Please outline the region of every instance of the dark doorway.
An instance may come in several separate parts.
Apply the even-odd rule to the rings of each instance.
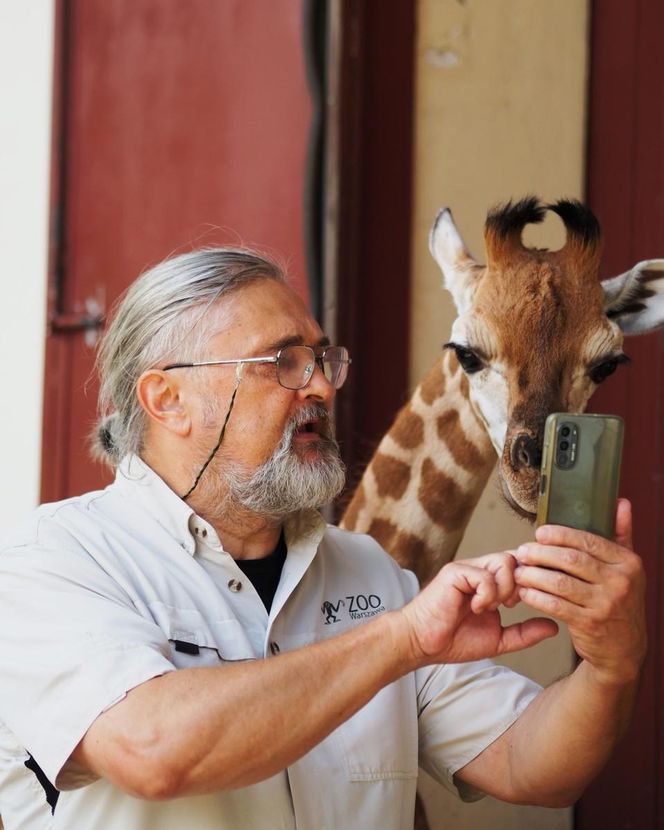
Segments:
[[[664,52],[661,47],[661,33],[664,29],[664,5],[658,0],[594,0],[593,11],[588,174],[588,202],[601,220],[605,236],[604,276],[621,273],[640,260],[664,256]],[[661,763],[664,736],[661,717],[664,664],[661,646],[664,591],[661,562],[664,545],[664,331],[626,341],[626,351],[634,361],[592,400],[594,411],[618,412],[626,419],[626,442],[621,489],[635,504],[635,545],[645,562],[648,578],[649,655],[637,704],[635,720],[611,762],[577,805],[575,826],[580,830],[642,830],[664,826],[664,778]]]

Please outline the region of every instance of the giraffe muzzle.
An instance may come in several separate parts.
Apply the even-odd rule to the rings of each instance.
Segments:
[[[541,464],[542,454],[542,449],[541,442],[528,433],[519,433],[513,438],[510,449],[510,457],[511,465],[515,472],[519,472],[525,468],[534,468],[539,470]]]

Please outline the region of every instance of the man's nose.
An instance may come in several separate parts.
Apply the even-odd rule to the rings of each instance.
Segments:
[[[333,384],[328,380],[317,360],[314,365],[314,369],[309,382],[306,386],[297,392],[303,399],[312,398],[325,402],[333,400],[336,394],[336,390]]]

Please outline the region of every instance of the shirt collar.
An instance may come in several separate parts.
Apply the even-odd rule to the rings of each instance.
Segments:
[[[197,546],[190,526],[190,520],[196,515],[191,507],[178,496],[148,464],[136,454],[129,454],[123,458],[117,469],[114,486],[124,496],[140,503],[185,550],[193,555]]]
[[[208,545],[223,552],[219,538],[213,527],[176,494],[148,464],[136,454],[129,454],[123,458],[118,467],[113,487],[126,497],[140,502],[143,506],[187,552],[193,555],[196,550],[196,539],[202,537]],[[284,524],[285,539],[289,553],[298,552],[310,561],[318,547],[325,531],[326,522],[317,510],[307,509],[288,517]]]

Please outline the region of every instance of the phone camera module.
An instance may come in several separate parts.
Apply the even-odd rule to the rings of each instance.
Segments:
[[[555,462],[556,466],[562,469],[569,469],[573,467],[576,461],[578,437],[578,431],[575,423],[569,421],[562,424],[558,427],[555,455]]]

